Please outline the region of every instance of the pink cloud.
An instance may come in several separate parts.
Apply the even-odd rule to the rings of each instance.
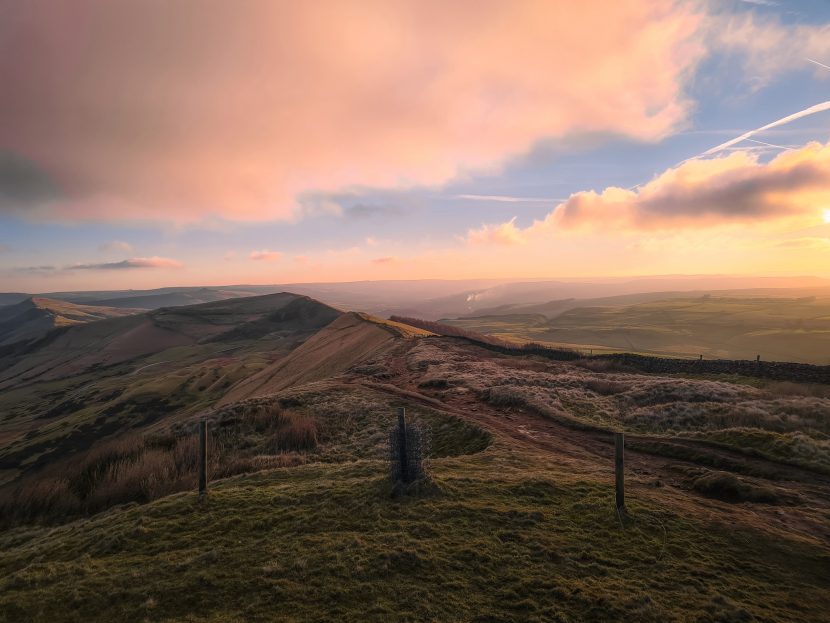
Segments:
[[[250,260],[265,261],[275,261],[280,260],[283,254],[280,252],[269,250],[263,249],[265,250],[252,251],[249,256]]]
[[[600,193],[589,191],[576,193],[559,205],[542,221],[536,222],[525,234],[553,228],[570,229],[671,229],[682,227],[698,228],[733,223],[755,223],[783,218],[797,218],[812,222],[822,220],[822,207],[830,204],[830,145],[813,142],[800,149],[785,151],[767,163],[760,162],[755,152],[735,151],[724,157],[688,161],[665,171],[638,189],[607,188]]]
[[[501,224],[488,224],[467,233],[466,241],[473,245],[513,245],[530,243],[551,233],[573,231],[612,233],[659,231],[668,232],[692,231],[732,224],[757,225],[789,219],[807,226],[830,220],[830,176],[830,145],[813,142],[800,149],[784,151],[768,162],[760,162],[755,151],[733,151],[722,157],[690,160],[664,171],[642,186],[632,189],[608,187],[600,192],[588,191],[577,192],[554,208],[545,218],[524,229],[515,226],[515,218]],[[810,247],[822,247],[810,239]]]
[[[689,6],[669,0],[585,0],[579,3],[474,1],[432,2],[229,3],[216,0],[174,2],[163,5],[90,0],[80,5],[34,0],[4,10],[0,83],[15,86],[0,91],[0,129],[5,147],[39,164],[55,180],[61,196],[37,208],[41,218],[190,221],[215,217],[238,220],[290,218],[297,214],[297,196],[310,191],[330,192],[357,185],[385,187],[443,183],[461,171],[495,166],[541,139],[578,131],[612,132],[643,140],[657,140],[684,122],[689,108],[682,82],[705,52],[696,35],[701,19]]]
[[[370,260],[374,264],[381,265],[396,264],[401,262],[400,258],[393,256],[384,256],[386,257],[381,257]]]

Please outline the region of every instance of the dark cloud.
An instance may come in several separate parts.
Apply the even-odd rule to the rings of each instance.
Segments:
[[[743,179],[726,176],[722,179],[711,180],[709,184],[696,186],[677,184],[667,188],[650,199],[639,202],[644,216],[658,216],[666,218],[681,216],[717,215],[727,217],[758,216],[791,211],[791,206],[781,199],[782,194],[793,193],[825,188],[829,186],[826,169],[811,162],[804,162],[788,169],[762,169]]]
[[[757,220],[801,215],[816,218],[830,196],[830,145],[812,142],[797,150],[787,150],[766,163],[761,161],[753,153],[737,151],[726,157],[689,160],[663,172],[644,185],[633,189],[610,187],[599,193],[592,191],[576,193],[558,206],[538,227],[544,227],[555,222],[564,227],[627,227],[645,229],[696,223],[711,225],[729,222],[753,222]]]
[[[115,262],[83,264],[78,264],[67,267],[67,270],[119,270],[141,268],[178,268],[182,266],[180,262],[168,258],[154,257],[148,258],[135,258]]]
[[[36,164],[10,151],[0,151],[0,210],[9,211],[23,210],[46,201],[57,199],[60,195],[58,188],[47,172]]]
[[[387,191],[383,192],[371,189],[360,189],[354,192],[342,193],[303,193],[298,200],[298,214],[303,217],[312,216],[332,215],[357,220],[375,218],[393,217],[403,215],[406,211],[404,206],[407,201],[412,201],[403,192],[399,193]]]
[[[405,212],[401,207],[394,205],[376,205],[365,203],[358,203],[345,208],[344,214],[347,218],[354,219],[365,219],[375,217],[388,217],[401,215]]]
[[[49,265],[44,265],[41,266],[18,267],[14,269],[17,272],[37,273],[52,272],[57,271],[56,267]]]

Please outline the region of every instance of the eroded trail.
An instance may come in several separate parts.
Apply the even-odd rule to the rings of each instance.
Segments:
[[[726,524],[737,522],[780,534],[795,535],[830,547],[830,477],[817,472],[742,453],[702,441],[663,436],[627,434],[626,464],[627,486],[632,496],[644,496],[685,513],[691,512]],[[409,348],[400,348],[386,359],[387,378],[372,380],[359,376],[348,377],[347,382],[396,396],[470,421],[509,441],[510,446],[541,454],[561,471],[613,482],[613,438],[610,432],[591,427],[584,430],[567,425],[522,406],[496,406],[482,399],[481,393],[467,387],[446,387],[450,383],[436,382],[432,363],[425,365],[412,355]],[[729,503],[704,496],[691,489],[690,476],[715,469],[736,474],[745,482],[773,489],[782,496],[779,504]],[[466,345],[452,345],[452,359],[458,367],[481,364],[502,368],[507,375],[528,365]],[[556,371],[560,364],[537,363],[531,368],[536,372]]]

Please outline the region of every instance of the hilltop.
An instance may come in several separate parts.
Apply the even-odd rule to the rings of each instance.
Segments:
[[[35,339],[43,336],[53,329],[91,322],[108,318],[115,318],[140,313],[139,309],[77,304],[59,300],[39,297],[32,297],[12,305],[0,307],[0,346],[17,342]]]

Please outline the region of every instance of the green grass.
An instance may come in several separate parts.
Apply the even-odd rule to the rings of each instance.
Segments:
[[[17,527],[0,534],[0,622],[113,621],[491,621],[822,621],[830,603],[825,587],[830,580],[830,550],[796,533],[774,535],[746,521],[704,511],[682,491],[630,481],[628,499],[630,517],[622,526],[614,508],[611,477],[576,473],[557,464],[557,456],[540,455],[456,418],[370,390],[323,382],[244,403],[278,402],[318,420],[321,444],[305,464],[212,482],[209,495],[201,502],[193,492],[179,493],[142,505],[124,505],[66,525]],[[397,406],[406,406],[409,419],[428,425],[433,437],[430,482],[403,496],[387,481],[387,438]]]
[[[419,496],[392,497],[382,461],[362,461],[339,465],[310,465],[235,478],[214,484],[206,500],[200,502],[194,493],[177,494],[147,505],[115,509],[89,520],[51,529],[19,529],[0,535],[0,614],[1,621],[547,621],[773,621],[822,621],[830,603],[825,587],[830,580],[828,552],[785,537],[773,539],[750,528],[708,522],[674,511],[649,490],[630,498],[631,518],[623,530],[613,509],[611,484],[556,473],[539,458],[495,448],[475,455],[432,462],[433,485]]]

